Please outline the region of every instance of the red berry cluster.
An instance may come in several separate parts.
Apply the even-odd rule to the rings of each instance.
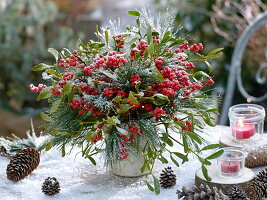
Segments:
[[[175,49],[175,53],[182,53],[186,50],[189,49],[188,42],[183,42],[179,47]]]
[[[37,87],[32,84],[31,84],[28,86],[30,91],[36,93],[38,93],[42,91],[42,89],[47,87],[47,86],[43,84],[39,84]]]
[[[105,69],[109,67],[119,67],[128,62],[127,61],[125,58],[121,57],[120,53],[118,53],[114,51],[115,52],[109,52],[107,56],[103,56],[102,54],[99,54],[94,60],[93,59],[95,68],[100,69],[98,68],[103,68]]]
[[[84,85],[80,86],[80,87],[82,91],[83,92],[87,94],[87,95],[91,95],[96,96],[94,95],[99,95],[99,94],[96,90],[95,88],[92,88],[88,85]]]
[[[70,72],[68,72],[63,75],[63,80],[67,81],[73,79],[74,75],[74,73]]]
[[[98,142],[98,141],[102,140],[102,135],[101,131],[99,131],[96,137],[95,137],[90,140],[94,143]]]
[[[159,58],[155,59],[154,64],[155,62],[155,66],[156,66],[158,70],[162,70],[164,68],[162,68],[164,61],[165,60],[161,57],[157,57]]]
[[[113,98],[117,96],[121,96],[122,100],[123,99],[127,97],[127,93],[124,91],[115,87],[106,87],[103,91],[103,95],[110,98]]]
[[[141,40],[139,44],[138,43],[137,47],[140,52],[140,56],[144,56],[145,50],[147,49],[148,45],[147,41],[143,40]]]
[[[115,43],[118,48],[124,48],[125,40],[123,36],[124,35],[119,35],[115,36]]]
[[[153,116],[157,118],[161,117],[165,112],[163,109],[159,108],[155,108],[153,112]]]
[[[197,43],[199,44],[194,44],[190,46],[190,51],[195,53],[199,53],[197,52],[203,50],[203,46],[202,43]]]
[[[136,54],[141,52],[139,51],[141,50],[136,49],[138,48],[134,48],[130,50],[130,57],[133,59],[130,61],[135,61],[136,57]]]
[[[130,131],[139,135],[140,136],[144,135],[143,134],[140,129],[139,129],[135,127],[137,125],[135,123],[131,123],[131,127],[130,125],[129,130]]]
[[[142,79],[141,79],[139,75],[132,75],[130,79],[131,82],[131,86],[134,87],[135,87],[136,84],[140,82],[141,82]]]
[[[99,111],[100,110],[96,107],[94,107],[94,105],[90,103],[86,100],[85,99],[81,100],[76,99],[74,100],[70,103],[70,106],[74,109],[78,109],[78,114],[81,115],[85,113],[86,112],[91,111],[94,117],[102,115]]]
[[[64,67],[68,69],[68,68],[73,67],[83,68],[84,66],[84,64],[82,63],[80,63],[79,58],[77,56],[78,52],[75,50],[74,52],[73,50],[73,55],[70,55],[68,58],[64,59],[60,59],[59,64],[58,66],[60,67]]]
[[[84,67],[81,71],[82,72],[87,76],[91,76],[92,74],[92,70],[95,68],[93,67],[95,66],[92,65]]]

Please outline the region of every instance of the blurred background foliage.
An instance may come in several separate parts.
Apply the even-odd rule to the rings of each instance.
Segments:
[[[0,85],[0,101],[1,105],[14,111],[21,112],[33,112],[36,110],[31,107],[38,108],[42,105],[33,100],[37,97],[33,94],[29,93],[28,86],[31,83],[37,83],[41,82],[41,74],[34,73],[30,70],[33,66],[41,62],[52,60],[52,58],[47,52],[47,48],[52,47],[58,49],[62,49],[63,47],[72,48],[78,40],[74,36],[73,32],[68,26],[63,26],[59,23],[54,23],[58,17],[58,10],[55,4],[49,1],[23,0],[12,0],[10,1],[6,1],[5,5],[1,7],[0,14],[0,64],[1,68]]]

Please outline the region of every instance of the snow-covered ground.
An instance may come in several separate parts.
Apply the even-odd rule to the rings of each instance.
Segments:
[[[98,156],[96,166],[92,165],[89,160],[83,159],[79,153],[75,158],[75,152],[69,156],[62,158],[60,152],[56,149],[49,150],[51,151],[41,153],[41,161],[39,167],[31,174],[26,178],[16,183],[14,183],[8,180],[5,173],[6,167],[9,162],[6,158],[0,157],[0,175],[1,179],[0,184],[0,200],[49,200],[53,199],[60,200],[140,200],[177,200],[176,190],[180,189],[184,186],[191,187],[194,183],[195,172],[200,166],[199,162],[191,157],[190,161],[179,167],[179,168],[170,163],[177,176],[177,184],[173,187],[169,189],[161,189],[161,193],[157,195],[149,191],[144,181],[144,177],[134,178],[125,178],[114,175],[103,167],[103,159]],[[60,193],[52,197],[44,195],[41,191],[41,187],[43,182],[48,176],[57,178],[60,183],[61,189]],[[229,127],[218,126],[214,128],[207,128],[206,132],[210,134],[210,138],[212,142],[217,142],[220,135],[229,131]],[[156,176],[159,176],[160,171],[167,166],[158,162],[154,171]],[[41,142],[42,138],[38,138],[39,142]],[[77,153],[80,150],[76,149]]]

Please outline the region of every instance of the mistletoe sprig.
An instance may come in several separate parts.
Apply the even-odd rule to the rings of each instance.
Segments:
[[[163,152],[168,151],[171,161],[177,166],[188,161],[189,154],[193,154],[202,164],[202,169],[206,179],[210,180],[205,165],[211,165],[210,160],[222,155],[222,151],[218,151],[207,157],[202,157],[202,151],[218,148],[217,144],[206,145],[206,141],[200,136],[205,125],[214,126],[212,114],[217,113],[217,109],[212,107],[211,98],[202,91],[209,86],[214,84],[212,78],[203,71],[196,70],[197,62],[205,62],[210,72],[212,68],[207,60],[219,58],[222,54],[221,48],[213,50],[206,55],[201,54],[204,46],[200,43],[190,45],[184,38],[177,37],[178,33],[171,27],[172,17],[167,18],[163,24],[156,20],[147,12],[129,11],[130,15],[136,16],[136,25],[126,27],[123,31],[117,23],[112,22],[111,27],[103,28],[96,31],[98,41],[91,41],[85,45],[81,43],[77,50],[71,51],[65,49],[59,52],[54,49],[48,49],[54,56],[56,61],[54,65],[40,64],[34,67],[33,71],[43,71],[43,78],[52,82],[50,86],[42,84],[29,86],[30,90],[39,94],[37,100],[48,99],[51,105],[50,109],[45,113],[41,113],[41,117],[47,121],[45,129],[51,136],[44,147],[47,151],[54,146],[59,146],[62,151],[62,156],[66,156],[66,145],[79,146],[83,156],[89,159],[92,163],[97,164],[93,157],[97,153],[105,152],[107,164],[114,159],[123,160],[128,158],[129,152],[142,153],[146,159],[140,171],[147,172],[147,176],[152,175],[154,184],[147,183],[149,189],[159,195],[159,181],[153,173],[153,167],[157,159],[163,163],[168,163],[168,159],[163,156]],[[182,147],[180,152],[170,150],[174,145]],[[145,145],[141,145],[141,141],[145,141]]]

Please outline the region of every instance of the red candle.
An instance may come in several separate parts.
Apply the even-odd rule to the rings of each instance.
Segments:
[[[247,139],[253,136],[254,134],[255,136],[256,130],[254,124],[250,123],[243,123],[242,118],[240,121],[239,119],[236,125],[237,126],[232,126],[232,134],[235,138],[240,139]]]
[[[234,161],[232,160],[225,160],[221,161],[221,171],[224,173],[236,173],[240,171],[240,162],[235,160]]]

